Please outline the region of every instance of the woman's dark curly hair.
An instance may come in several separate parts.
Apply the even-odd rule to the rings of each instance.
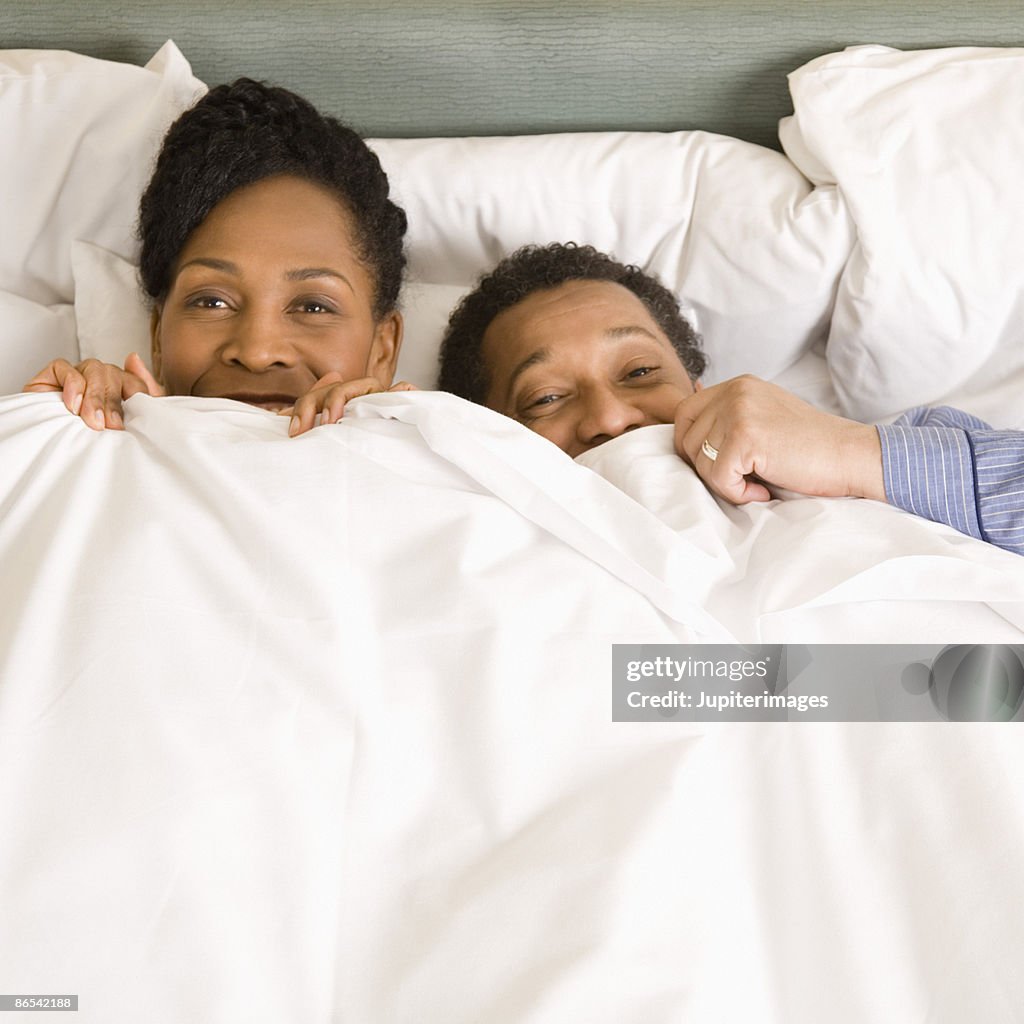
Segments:
[[[389,199],[389,183],[377,157],[353,130],[318,112],[307,100],[287,90],[244,78],[213,89],[175,121],[165,137],[151,180],[141,200],[139,230],[142,243],[140,271],[143,287],[152,299],[161,303],[169,291],[174,264],[188,238],[219,202],[240,188],[276,175],[290,174],[320,185],[335,193],[353,218],[359,257],[375,279],[374,312],[378,318],[396,308],[405,264],[403,241],[407,225],[405,212]]]
[[[676,296],[658,281],[635,266],[623,264],[588,245],[554,243],[544,246],[525,246],[507,257],[480,279],[475,289],[463,298],[451,315],[440,351],[439,388],[482,405],[490,385],[489,374],[482,355],[482,342],[487,328],[498,315],[538,291],[549,289],[574,280],[606,281],[622,285],[639,298],[673,345],[691,379],[696,379],[703,373],[706,363],[698,335],[682,314]]]

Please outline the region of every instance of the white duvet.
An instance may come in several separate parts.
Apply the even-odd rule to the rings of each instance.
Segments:
[[[672,452],[668,427],[635,432],[573,463],[552,446],[500,417],[439,394],[395,394],[357,400],[343,423],[290,441],[282,419],[232,401],[132,398],[123,433],[93,434],[49,395],[0,399],[0,992],[78,993],[84,1022],[717,1022],[1007,1022],[1020,1020],[1024,768],[1014,726],[611,723],[611,643],[711,641],[834,642],[1019,642],[1024,630],[1024,560],[874,503],[801,499],[739,510],[720,507]]]

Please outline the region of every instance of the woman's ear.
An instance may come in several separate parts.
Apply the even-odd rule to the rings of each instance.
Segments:
[[[366,375],[375,377],[384,387],[389,387],[393,381],[404,331],[404,321],[399,311],[392,311],[377,323],[367,362]]]
[[[151,361],[155,378],[162,385],[164,384],[162,370],[162,352],[160,338],[162,307],[156,304],[151,312],[150,323],[151,351]]]

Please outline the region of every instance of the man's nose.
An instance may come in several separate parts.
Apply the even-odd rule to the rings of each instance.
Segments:
[[[610,388],[603,388],[589,393],[584,399],[584,410],[578,424],[577,431],[579,441],[590,448],[619,436],[628,431],[644,425],[648,421],[645,412],[635,404],[631,396],[621,394]]]
[[[261,372],[276,366],[285,367],[293,364],[295,356],[286,328],[270,310],[245,310],[234,320],[232,333],[222,352],[223,361],[241,366],[252,372]]]

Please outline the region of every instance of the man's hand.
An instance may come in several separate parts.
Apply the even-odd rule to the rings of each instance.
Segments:
[[[880,443],[876,428],[819,411],[781,388],[751,376],[741,376],[694,393],[679,404],[675,416],[675,444],[677,452],[693,466],[712,492],[735,505],[772,499],[765,483],[808,495],[869,497],[885,502]]]
[[[292,416],[288,434],[294,437],[309,430],[314,426],[317,414],[320,414],[320,425],[335,423],[341,419],[346,403],[353,398],[373,393],[417,390],[412,384],[401,381],[386,389],[374,376],[345,381],[338,372],[332,371],[319,379],[308,393],[299,398],[292,408],[281,410],[279,414]]]
[[[122,401],[139,392],[162,397],[165,392],[136,353],[132,353],[126,360],[124,368],[89,358],[75,366],[62,359],[51,362],[24,386],[23,392],[62,392],[64,404],[72,413],[80,416],[87,425],[96,430],[111,429],[123,429]]]

